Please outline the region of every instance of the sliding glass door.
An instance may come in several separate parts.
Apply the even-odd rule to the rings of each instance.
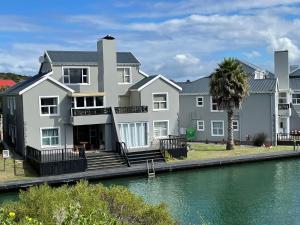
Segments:
[[[133,148],[144,147],[148,145],[148,136],[147,132],[148,128],[148,124],[145,122],[136,122],[134,123],[120,123],[118,124],[121,138],[122,141],[125,142],[128,148]]]

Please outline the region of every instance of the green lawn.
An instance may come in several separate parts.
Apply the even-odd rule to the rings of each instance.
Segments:
[[[190,143],[191,147],[189,151],[188,152],[188,156],[185,160],[197,160],[215,158],[233,157],[236,156],[249,155],[263,153],[280,151],[289,150],[293,150],[293,146],[283,146],[261,147],[249,146],[247,145],[235,146],[235,149],[230,151],[226,150],[226,146],[221,144],[216,144],[194,143]],[[171,160],[171,162],[176,161],[178,160]]]
[[[14,180],[28,179],[29,178],[35,177],[37,176],[34,172],[24,161],[18,160],[16,164],[16,175],[14,172],[14,162],[11,158],[6,160],[6,167],[4,172],[4,158],[3,160],[1,153],[0,155],[0,183]]]

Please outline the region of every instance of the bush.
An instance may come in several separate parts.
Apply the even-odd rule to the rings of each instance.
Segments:
[[[265,133],[260,133],[256,135],[255,136],[253,140],[253,144],[256,146],[261,146],[266,142],[267,136]]]
[[[4,204],[2,214],[15,222],[9,224],[16,225],[14,224],[26,225],[32,223],[28,223],[28,218],[36,222],[33,224],[50,225],[69,225],[73,224],[88,225],[116,225],[127,224],[160,225],[167,224],[171,225],[176,224],[168,212],[166,205],[162,204],[156,205],[150,205],[144,202],[143,198],[133,195],[126,187],[115,186],[108,188],[100,184],[90,185],[86,182],[82,181],[73,186],[69,186],[65,185],[58,188],[53,188],[47,185],[42,185],[38,187],[31,187],[27,192],[21,191],[19,202],[8,203]],[[9,218],[8,216],[10,212],[15,213],[14,218]]]

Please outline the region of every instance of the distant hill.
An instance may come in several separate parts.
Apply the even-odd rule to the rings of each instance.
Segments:
[[[21,81],[25,80],[29,78],[29,76],[22,75],[11,73],[4,73],[0,72],[0,79],[10,79],[16,82],[17,83]]]

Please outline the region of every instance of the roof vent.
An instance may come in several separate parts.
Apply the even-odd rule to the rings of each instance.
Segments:
[[[115,38],[110,35],[105,35],[107,36],[103,37],[103,39],[110,40],[114,40]]]

